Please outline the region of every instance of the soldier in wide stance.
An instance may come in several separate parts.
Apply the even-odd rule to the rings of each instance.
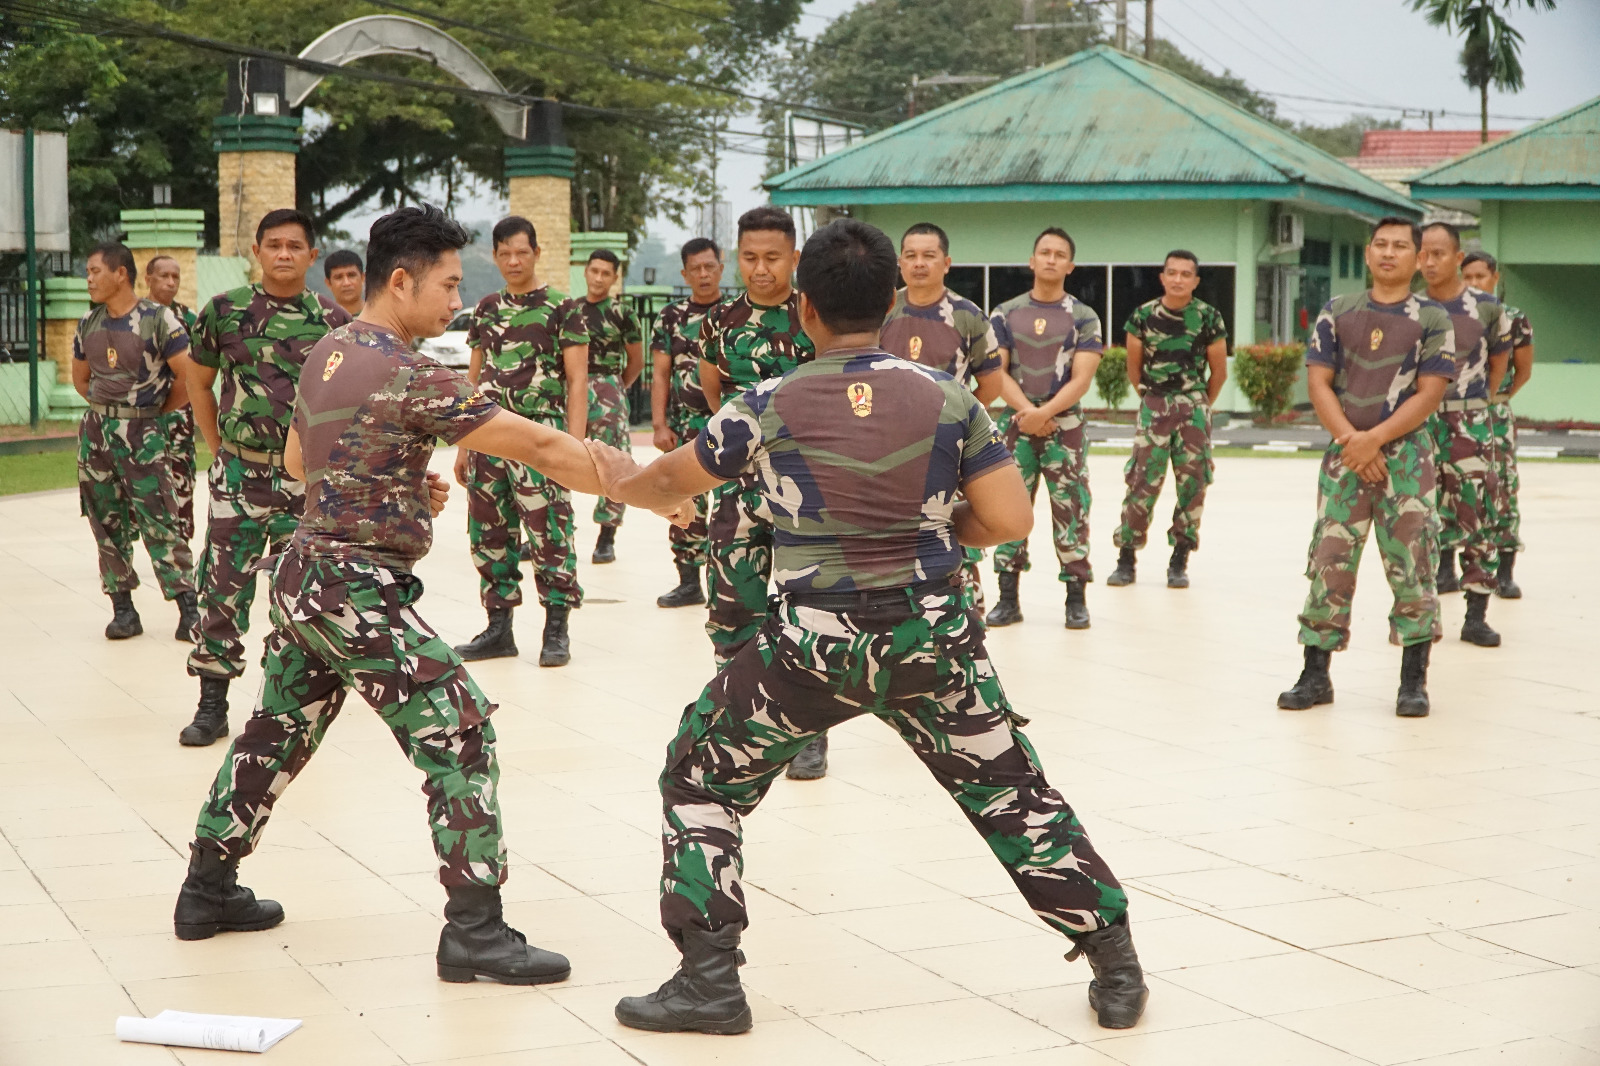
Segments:
[[[985,653],[981,623],[961,585],[962,545],[987,546],[1027,535],[1033,510],[1015,463],[981,404],[958,380],[883,351],[877,338],[893,296],[897,256],[887,236],[862,222],[843,218],[808,239],[798,265],[799,319],[816,348],[815,359],[729,399],[695,440],[636,473],[623,455],[590,441],[606,491],[638,505],[658,506],[739,478],[759,493],[758,509],[773,528],[777,607],[685,713],[661,778],[664,814],[661,918],[683,956],[677,974],[652,994],[620,1000],[615,1015],[625,1026],[656,1031],[744,1032],[753,1022],[738,976],[740,937],[748,919],[741,886],[741,826],[788,762],[822,731],[867,712],[894,728],[963,809],[1039,917],[1087,956],[1094,972],[1088,995],[1103,1027],[1131,1028],[1148,996],[1128,928],[1126,894],[1091,844],[1072,810],[1047,780]]]

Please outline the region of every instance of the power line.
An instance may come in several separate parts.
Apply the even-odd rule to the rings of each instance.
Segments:
[[[738,23],[731,19],[725,17],[704,12],[698,12],[667,3],[662,0],[640,0],[643,2],[658,7],[710,21],[721,23],[736,29],[741,29]]]

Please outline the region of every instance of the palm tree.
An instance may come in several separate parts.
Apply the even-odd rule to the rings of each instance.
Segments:
[[[1464,43],[1460,58],[1465,83],[1480,90],[1481,140],[1488,141],[1488,97],[1490,84],[1504,92],[1519,92],[1525,83],[1519,56],[1523,36],[1510,25],[1504,13],[1522,7],[1537,12],[1554,10],[1557,0],[1410,0],[1411,9],[1424,13],[1430,24],[1444,27],[1463,37]]]

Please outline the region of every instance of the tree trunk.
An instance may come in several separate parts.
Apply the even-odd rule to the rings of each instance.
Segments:
[[[1489,102],[1489,82],[1486,77],[1480,85],[1481,138],[1479,143],[1484,144],[1488,143],[1489,123],[1489,116],[1488,112]]]

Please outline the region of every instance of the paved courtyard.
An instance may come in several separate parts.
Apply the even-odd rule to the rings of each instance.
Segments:
[[[432,968],[442,903],[415,773],[367,707],[352,699],[315,760],[286,795],[242,880],[288,910],[279,929],[180,944],[169,925],[196,811],[224,751],[177,746],[197,693],[142,556],[144,637],[110,644],[88,530],[71,492],[0,499],[0,1036],[2,1066],[222,1061],[225,1054],[117,1044],[115,1016],[177,1010],[305,1018],[266,1061],[283,1064],[881,1064],[986,1063],[1026,1066],[1414,1063],[1515,1066],[1600,1065],[1600,557],[1600,464],[1526,463],[1524,600],[1491,604],[1506,645],[1487,651],[1457,642],[1462,597],[1446,598],[1446,641],[1434,649],[1430,719],[1393,717],[1400,653],[1385,643],[1388,596],[1375,558],[1364,567],[1352,650],[1335,659],[1336,704],[1297,714],[1274,709],[1300,665],[1294,633],[1315,490],[1310,458],[1221,459],[1188,592],[1163,588],[1164,546],[1145,552],[1140,584],[1091,588],[1092,630],[1065,632],[1053,564],[1024,577],[1025,624],[993,634],[992,654],[1047,768],[1133,896],[1133,930],[1152,985],[1147,1015],[1131,1033],[1098,1030],[1085,1003],[1086,964],[1062,961],[1067,943],[1034,920],[960,813],[887,728],[867,718],[837,730],[827,780],[778,783],[746,827],[750,911],[745,978],[758,1024],[734,1038],[639,1034],[612,1021],[616,998],[655,988],[675,962],[655,915],[659,760],[680,712],[709,675],[701,612],[654,607],[672,577],[661,521],[631,512],[613,566],[580,568],[591,601],[574,619],[574,664],[560,671],[537,668],[538,611],[520,612],[521,657],[473,667],[498,710],[504,817],[513,859],[507,917],[534,941],[572,957],[570,981],[537,989],[439,983]],[[481,628],[459,488],[423,567],[425,616],[452,641]],[[1111,571],[1121,458],[1094,456],[1094,557],[1102,580]],[[234,694],[236,731],[261,675],[255,665]],[[1048,521],[1041,502],[1035,557],[1048,557]],[[580,541],[585,561],[595,533],[583,509]]]

